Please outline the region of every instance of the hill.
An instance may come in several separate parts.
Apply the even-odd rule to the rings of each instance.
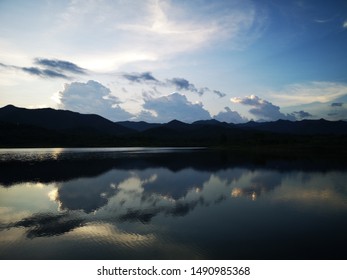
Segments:
[[[324,119],[320,119],[318,120],[307,120],[297,121],[281,120],[270,122],[262,122],[258,123],[253,121],[247,123],[235,125],[238,127],[248,130],[268,132],[283,134],[300,135],[347,135],[347,122],[343,121],[328,121]]]
[[[85,114],[62,110],[56,110],[48,108],[42,109],[26,109],[8,105],[0,109],[0,147],[66,147],[107,146],[111,147],[124,146],[169,146],[224,147],[229,149],[254,151],[265,150],[290,150],[294,148],[298,150],[311,150],[320,151],[331,149],[338,151],[343,150],[347,142],[347,122],[341,121],[311,120],[295,121],[280,120],[273,122],[250,122],[242,124],[233,124],[211,120],[201,120],[190,124],[175,120],[163,124],[142,122],[113,122],[97,115]]]
[[[118,124],[122,126],[133,130],[140,131],[144,131],[151,128],[157,127],[161,125],[160,123],[148,123],[144,121],[121,121],[115,123]]]
[[[31,109],[19,108],[11,105],[0,108],[0,122],[21,125],[27,125],[62,132],[83,132],[99,133],[113,135],[120,135],[134,132],[134,130],[115,123],[98,115],[92,114],[82,114],[65,110],[57,110],[49,108],[39,109]]]

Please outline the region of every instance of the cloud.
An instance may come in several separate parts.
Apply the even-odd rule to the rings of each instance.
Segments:
[[[173,1],[149,1],[142,5],[136,9],[142,9],[142,14],[140,13],[133,15],[133,20],[125,20],[121,23],[117,24],[116,28],[120,33],[125,32],[127,39],[140,43],[143,51],[146,50],[150,53],[155,53],[159,59],[163,57],[171,57],[176,54],[193,51],[200,48],[210,45],[214,42],[220,42],[229,39],[233,40],[234,48],[239,48],[240,43],[246,38],[255,37],[250,34],[254,27],[254,22],[262,25],[258,20],[258,14],[254,6],[249,3],[238,4],[233,1],[233,3],[226,3],[222,2],[214,5],[210,5],[207,13],[205,5],[187,4],[182,5]]]
[[[247,118],[242,117],[238,112],[234,111],[233,111],[228,107],[224,107],[225,111],[222,111],[218,113],[219,114],[213,116],[213,118],[219,121],[230,123],[243,123],[248,121]]]
[[[189,91],[195,93],[196,93],[200,96],[201,96],[207,92],[213,93],[219,96],[219,97],[223,97],[227,95],[217,90],[212,90],[207,87],[200,88],[198,89],[195,85],[191,83],[187,80],[183,78],[173,78],[167,80],[167,84],[170,85],[170,84],[174,86],[176,90],[180,91],[183,90]]]
[[[25,218],[9,226],[9,228],[14,227],[22,227],[27,228],[26,236],[31,239],[39,237],[45,237],[56,236],[64,234],[84,225],[86,222],[82,219],[74,217],[72,220],[70,215],[67,213],[59,214],[43,213],[39,213]]]
[[[177,55],[192,52],[198,50],[220,46],[224,43],[231,49],[239,49],[258,38],[258,33],[263,31],[257,27],[262,25],[263,18],[256,6],[250,1],[218,1],[214,4],[202,2],[200,6],[196,2],[164,1],[151,0],[147,1],[131,1],[124,4],[124,0],[104,1],[106,0],[94,1],[73,0],[61,5],[50,6],[44,5],[30,7],[33,11],[28,13],[28,7],[19,7],[13,15],[14,19],[19,25],[13,26],[9,25],[9,33],[16,33],[20,43],[16,48],[26,53],[30,50],[44,55],[51,54],[63,54],[67,60],[76,60],[82,66],[94,71],[114,71],[130,64],[142,65],[136,69],[143,69],[143,65],[161,66],[163,61],[176,62]],[[36,28],[32,30],[30,40],[26,40],[24,22],[34,23]],[[46,14],[38,12],[45,7]],[[26,13],[25,22],[22,15]],[[37,45],[38,41],[45,43]],[[11,50],[9,46],[5,51]]]
[[[59,71],[65,71],[77,74],[85,74],[86,72],[86,70],[82,68],[71,62],[67,61],[60,60],[54,59],[37,58],[34,60],[35,64],[53,69],[57,69]]]
[[[47,69],[42,69],[35,67],[22,67],[20,69],[29,74],[38,76],[42,77],[55,78],[60,78],[67,79],[70,78],[61,73],[57,72],[53,70]]]
[[[122,75],[124,78],[132,82],[142,83],[143,82],[149,81],[154,82],[158,82],[158,80],[149,72],[142,72],[144,73],[140,73],[124,74]]]
[[[243,98],[235,97],[237,98],[230,98],[231,102],[253,107],[248,112],[258,117],[264,118],[265,120],[270,121],[274,121],[280,119],[295,120],[295,116],[287,114],[286,115],[280,112],[280,107],[272,104],[272,103],[266,100],[262,99],[257,96],[253,95],[249,96],[247,96]]]
[[[213,90],[213,94],[214,93],[220,97],[225,97],[226,95],[226,94],[217,90]]]
[[[69,84],[65,84],[64,90],[59,92],[60,106],[61,108],[79,112],[83,113],[87,113],[98,114],[111,120],[115,121],[126,120],[134,116],[119,106],[120,102],[118,98],[111,95],[111,90],[96,81],[91,80],[86,83],[73,82]]]
[[[326,105],[325,108],[323,107],[326,111],[326,113],[330,120],[347,120],[347,110],[344,105],[345,103],[340,101],[344,101],[346,97],[342,97],[335,101],[330,104],[324,104]]]
[[[299,105],[300,104],[310,104],[314,102],[319,102],[323,103],[330,102],[334,102],[334,100],[342,96],[346,95],[347,91],[347,84],[345,83],[314,81],[315,82],[292,84],[285,86],[282,90],[276,91],[271,91],[267,92],[267,96],[271,97],[276,103],[281,104],[286,107]]]
[[[212,90],[207,87],[197,88],[195,85],[184,78],[178,78],[176,77],[171,79],[167,79],[164,81],[160,81],[153,76],[151,72],[143,72],[141,73],[128,73],[122,74],[122,77],[131,82],[136,83],[142,84],[148,82],[154,83],[155,85],[163,87],[173,87],[174,90],[181,91],[183,90],[199,94],[197,95],[201,96],[207,92],[215,94],[220,97],[226,96],[226,94],[220,91],[216,90]]]
[[[75,64],[71,62],[60,60],[53,60],[41,58],[37,58],[33,61],[37,65],[42,66],[45,68],[34,67],[36,66],[27,67],[23,67],[12,65],[8,65],[0,62],[0,66],[9,69],[14,69],[23,71],[28,74],[45,78],[54,78],[71,79],[71,77],[66,74],[66,72],[76,74],[86,74],[85,69],[81,68]]]
[[[203,2],[199,5],[193,1],[129,1],[125,4],[123,0],[105,1],[106,0],[94,1],[74,0],[51,6],[47,3],[41,5],[35,4],[29,7],[23,5],[15,9],[2,12],[12,15],[4,19],[9,37],[3,40],[11,39],[8,45],[1,46],[3,57],[7,58],[7,64],[13,58],[6,53],[18,53],[18,58],[14,56],[17,61],[24,61],[19,55],[28,53],[39,54],[45,57],[64,55],[64,59],[77,61],[79,65],[93,71],[114,71],[130,64],[138,69],[146,69],[142,66],[162,67],[167,62],[174,64],[178,62],[177,56],[208,48],[222,47],[226,46],[230,49],[239,49],[258,38],[258,34],[263,32],[260,27],[266,19],[260,13],[260,9],[251,1],[241,1],[233,0],[208,3]],[[26,29],[29,23],[36,28],[31,29],[29,41]],[[17,24],[11,25],[10,19]]]
[[[292,115],[297,119],[304,119],[306,118],[313,117],[313,115],[309,113],[302,110],[300,111],[295,111],[290,115]]]
[[[191,91],[198,92],[198,91],[194,85],[192,84],[187,80],[183,78],[174,78],[170,80],[167,81],[170,83],[175,86],[177,90],[186,90]]]
[[[343,23],[342,27],[345,29],[347,29],[347,21],[346,19]]]
[[[143,106],[144,109],[138,117],[140,119],[148,121],[157,122],[168,122],[174,119],[177,119],[189,123],[199,120],[212,119],[208,111],[204,109],[201,103],[195,104],[189,102],[185,96],[176,92],[169,95],[156,98],[149,96],[145,96],[145,102]]]
[[[314,102],[306,104],[299,104],[296,106],[290,106],[281,109],[287,113],[297,112],[302,110],[313,115],[311,116],[317,118],[322,118],[333,121],[342,120],[347,120],[347,110],[345,106],[347,99],[346,91],[347,89],[346,87],[344,91],[341,84],[341,93],[342,95],[338,95],[338,98],[331,99],[329,98],[327,102]],[[346,93],[342,94],[344,92]]]
[[[341,102],[335,102],[331,104],[331,107],[342,107],[343,105],[343,103]]]

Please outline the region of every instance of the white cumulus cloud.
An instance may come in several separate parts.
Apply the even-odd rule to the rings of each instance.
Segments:
[[[240,103],[240,104],[252,107],[248,112],[255,116],[267,121],[274,121],[280,119],[284,119],[293,120],[297,119],[292,115],[286,114],[281,113],[280,111],[280,107],[275,105],[268,101],[260,98],[259,97],[254,95],[250,95],[243,98],[238,97],[234,98],[231,98],[231,102],[236,103]]]
[[[219,121],[230,123],[243,123],[248,121],[248,119],[244,117],[241,116],[238,112],[234,111],[233,111],[228,107],[224,107],[225,110],[218,113],[217,115],[213,116],[213,118]]]
[[[144,109],[137,118],[139,119],[151,122],[162,122],[160,123],[168,122],[174,119],[189,123],[200,120],[212,119],[208,111],[204,109],[202,104],[200,103],[195,104],[190,102],[184,95],[175,92],[169,95],[156,98],[149,96],[145,96],[144,104],[143,107]]]
[[[75,111],[82,113],[86,113],[97,114],[109,119],[115,121],[125,120],[131,118],[133,115],[121,108],[119,104],[121,103],[119,99],[111,95],[110,89],[109,89],[98,82],[91,80],[86,83],[74,82],[69,84],[65,84],[64,90],[60,91],[58,96],[60,103],[60,108]]]

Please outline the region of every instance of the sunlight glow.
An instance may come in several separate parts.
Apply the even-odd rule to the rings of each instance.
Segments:
[[[242,194],[243,193],[241,188],[233,188],[231,192],[231,197],[240,197]]]

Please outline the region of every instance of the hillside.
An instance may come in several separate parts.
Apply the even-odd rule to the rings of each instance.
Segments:
[[[242,124],[234,124],[222,122],[215,120],[201,120],[190,124],[175,120],[163,124],[142,122],[113,122],[97,115],[85,114],[62,110],[47,109],[26,109],[8,105],[0,109],[0,147],[55,147],[118,146],[186,146],[225,147],[230,149],[253,150],[263,149],[268,150],[289,150],[293,149],[322,151],[334,149],[338,151],[343,149],[347,143],[347,122],[341,121],[311,120],[295,121],[280,120],[273,122],[250,122]]]
[[[133,130],[124,126],[117,124],[98,115],[92,114],[82,114],[70,111],[62,110],[57,110],[49,108],[39,109],[31,109],[19,108],[12,105],[8,105],[0,109],[0,122],[21,125],[27,125],[34,126],[50,130],[61,131],[59,132],[68,131],[72,132],[75,131],[86,131],[114,135],[119,135],[133,132]]]

